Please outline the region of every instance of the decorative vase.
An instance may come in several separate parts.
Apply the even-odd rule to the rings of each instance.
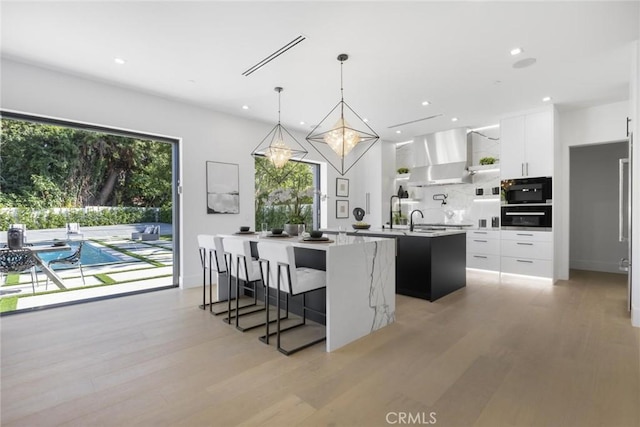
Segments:
[[[403,198],[404,196],[404,191],[402,185],[400,185],[398,190],[397,194],[399,198]]]
[[[296,236],[301,234],[304,233],[305,229],[305,225],[303,224],[284,224],[284,231],[291,236]]]

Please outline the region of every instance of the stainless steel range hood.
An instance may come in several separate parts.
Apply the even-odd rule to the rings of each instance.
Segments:
[[[471,158],[471,139],[467,134],[467,128],[461,128],[415,137],[412,144],[412,157],[414,165],[410,172],[410,178],[408,184],[412,186],[429,186],[467,183],[471,183],[471,176],[468,170]]]

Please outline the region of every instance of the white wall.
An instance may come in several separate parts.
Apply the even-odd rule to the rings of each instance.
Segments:
[[[1,108],[29,114],[171,137],[180,139],[180,183],[183,187],[180,231],[181,239],[179,243],[181,272],[180,283],[182,287],[201,286],[200,262],[197,253],[197,234],[230,232],[241,225],[254,225],[254,163],[250,153],[271,129],[274,124],[254,121],[147,94],[140,92],[2,58],[1,65]],[[206,213],[205,161],[216,161],[240,164],[240,215],[210,215]],[[383,159],[380,147],[374,146],[345,177],[350,179],[350,210],[359,205],[364,206],[364,192],[372,193],[372,211],[378,213],[372,219],[379,222],[381,174]],[[305,134],[291,131],[310,153],[305,160],[320,162],[323,178],[321,189],[328,197],[322,208],[322,226],[333,228],[342,225],[349,227],[354,221],[353,216],[343,220],[335,219],[335,180],[339,175],[305,140]],[[366,182],[360,182],[362,176],[366,177]]]

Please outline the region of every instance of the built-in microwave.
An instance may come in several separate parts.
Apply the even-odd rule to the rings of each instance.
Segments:
[[[552,203],[552,177],[534,177],[532,178],[522,178],[506,180],[502,180],[501,186],[504,196],[504,200],[506,204],[527,204],[531,203],[542,204]]]
[[[552,205],[519,205],[503,205],[501,208],[501,229],[549,231],[552,229]]]

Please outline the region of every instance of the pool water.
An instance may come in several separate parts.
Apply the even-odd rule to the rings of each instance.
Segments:
[[[81,255],[81,262],[83,266],[102,264],[116,262],[121,260],[105,251],[105,248],[95,246],[89,242],[85,241]],[[42,259],[45,264],[54,259],[63,258],[69,256],[77,249],[79,242],[72,242],[74,241],[68,243],[72,249],[58,252],[50,252],[40,253],[38,256]],[[58,264],[53,267],[59,269],[68,267],[62,264]],[[67,266],[71,268],[74,266]]]

